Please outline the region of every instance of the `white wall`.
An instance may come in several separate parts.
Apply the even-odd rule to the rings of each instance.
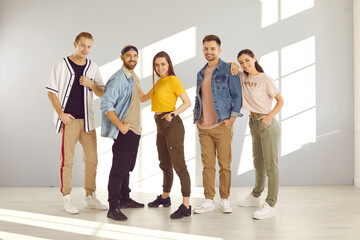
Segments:
[[[282,135],[280,166],[280,180],[282,185],[345,185],[354,183],[354,152],[353,31],[353,1],[322,0],[312,1],[291,1],[287,0],[255,1],[238,0],[221,2],[215,1],[97,1],[0,0],[0,70],[2,78],[0,90],[1,109],[0,114],[0,186],[59,186],[58,174],[60,143],[60,136],[53,131],[52,108],[47,98],[44,87],[53,64],[60,58],[71,54],[73,38],[81,31],[90,31],[94,37],[94,44],[90,57],[102,67],[118,58],[121,48],[130,42],[142,50],[143,64],[139,63],[138,72],[144,76],[141,85],[146,92],[151,86],[151,79],[146,73],[148,65],[144,59],[151,59],[159,41],[169,43],[168,51],[179,50],[177,54],[170,54],[174,60],[181,53],[186,53],[175,66],[175,71],[189,93],[195,85],[197,71],[205,64],[201,41],[204,36],[211,33],[219,35],[223,43],[221,57],[227,61],[236,61],[237,52],[245,47],[253,49],[267,73],[275,79],[285,99],[285,106],[279,117],[282,127]],[[139,186],[160,185],[161,174],[157,166],[153,127],[153,121],[147,104],[143,105],[143,116],[151,116],[143,119],[146,134],[143,139],[136,169],[131,181]],[[233,142],[232,184],[236,186],[251,186],[254,181],[254,173],[251,167],[251,150],[247,129],[247,114],[244,110],[245,117],[236,121]],[[188,163],[194,185],[201,186],[201,171],[200,150],[195,130],[191,122],[191,111],[182,116],[187,125],[186,130],[187,141],[185,145]],[[98,186],[106,187],[108,170],[111,163],[111,142],[98,136],[100,148]],[[75,158],[73,186],[82,186],[82,175],[81,148],[77,147]],[[97,126],[100,126],[99,98],[95,102]],[[178,42],[176,35],[185,31],[187,35]]]
[[[360,0],[353,0],[353,7],[354,29],[354,138],[355,170],[354,185],[360,188],[360,151],[359,147],[360,131],[360,89],[359,91],[360,83],[360,69],[355,66],[359,66],[360,62],[360,47],[359,43],[360,39]]]

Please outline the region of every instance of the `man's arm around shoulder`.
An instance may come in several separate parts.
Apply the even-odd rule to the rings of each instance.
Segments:
[[[238,75],[231,75],[230,73],[229,78],[229,83],[230,93],[232,101],[231,116],[236,117],[241,117],[242,115],[240,112],[242,105],[242,89],[239,77]]]

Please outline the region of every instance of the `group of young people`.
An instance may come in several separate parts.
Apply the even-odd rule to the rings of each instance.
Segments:
[[[251,50],[245,49],[239,52],[237,59],[243,71],[239,71],[238,65],[234,63],[227,63],[220,59],[221,41],[216,35],[206,35],[203,40],[203,53],[208,63],[197,73],[194,119],[198,131],[203,169],[202,173],[205,199],[202,204],[192,209],[190,204],[191,182],[184,156],[184,141],[185,129],[179,115],[192,105],[180,79],[176,77],[170,56],[162,50],[153,57],[153,88],[145,94],[140,85],[140,80],[134,71],[139,57],[138,49],[132,45],[125,46],[121,52],[122,67],[110,77],[105,87],[97,64],[87,58],[93,43],[93,38],[90,33],[82,32],[75,38],[73,54],[60,60],[53,68],[46,87],[50,101],[54,109],[54,120],[57,132],[61,133],[62,141],[60,159],[60,190],[63,195],[64,210],[71,214],[80,213],[71,198],[72,169],[75,145],[79,141],[83,148],[83,160],[85,164],[84,181],[86,207],[98,210],[108,210],[107,216],[112,219],[121,221],[128,220],[120,209],[129,208],[141,208],[145,206],[131,198],[129,185],[130,173],[135,166],[141,133],[140,110],[140,103],[151,100],[151,108],[157,128],[156,142],[160,168],[163,172],[163,191],[154,201],[148,203],[148,207],[171,206],[170,194],[173,181],[173,168],[180,179],[183,201],[177,210],[171,214],[170,218],[175,219],[190,216],[193,212],[199,214],[217,210],[214,200],[215,192],[216,156],[219,164],[219,187],[220,199],[219,208],[222,213],[231,213],[232,209],[229,201],[231,182],[231,147],[233,135],[233,125],[237,117],[241,117],[241,107],[250,111],[249,124],[253,141],[253,156],[255,172],[255,186],[250,194],[238,204],[243,207],[255,206],[260,208],[252,214],[255,219],[274,217],[279,185],[278,158],[278,151],[280,136],[280,128],[275,116],[280,111],[284,102],[278,89],[271,78],[265,74]],[[102,112],[101,135],[113,139],[112,151],[113,156],[108,185],[108,198],[109,206],[102,204],[96,196],[96,171],[98,162],[93,104],[93,94],[101,98],[100,108]],[[268,193],[265,202],[260,198],[265,186],[266,177],[268,177]],[[176,109],[177,98],[182,99],[182,104]],[[275,97],[276,105],[272,109],[272,102]]]

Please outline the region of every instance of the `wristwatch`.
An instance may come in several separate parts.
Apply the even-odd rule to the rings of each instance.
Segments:
[[[170,115],[173,119],[175,117],[175,113],[171,113]]]

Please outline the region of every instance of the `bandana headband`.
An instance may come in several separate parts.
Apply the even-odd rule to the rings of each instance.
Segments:
[[[129,45],[130,46],[126,46],[121,52],[121,55],[125,54],[127,52],[132,50],[137,52],[138,55],[138,50],[135,46]]]

